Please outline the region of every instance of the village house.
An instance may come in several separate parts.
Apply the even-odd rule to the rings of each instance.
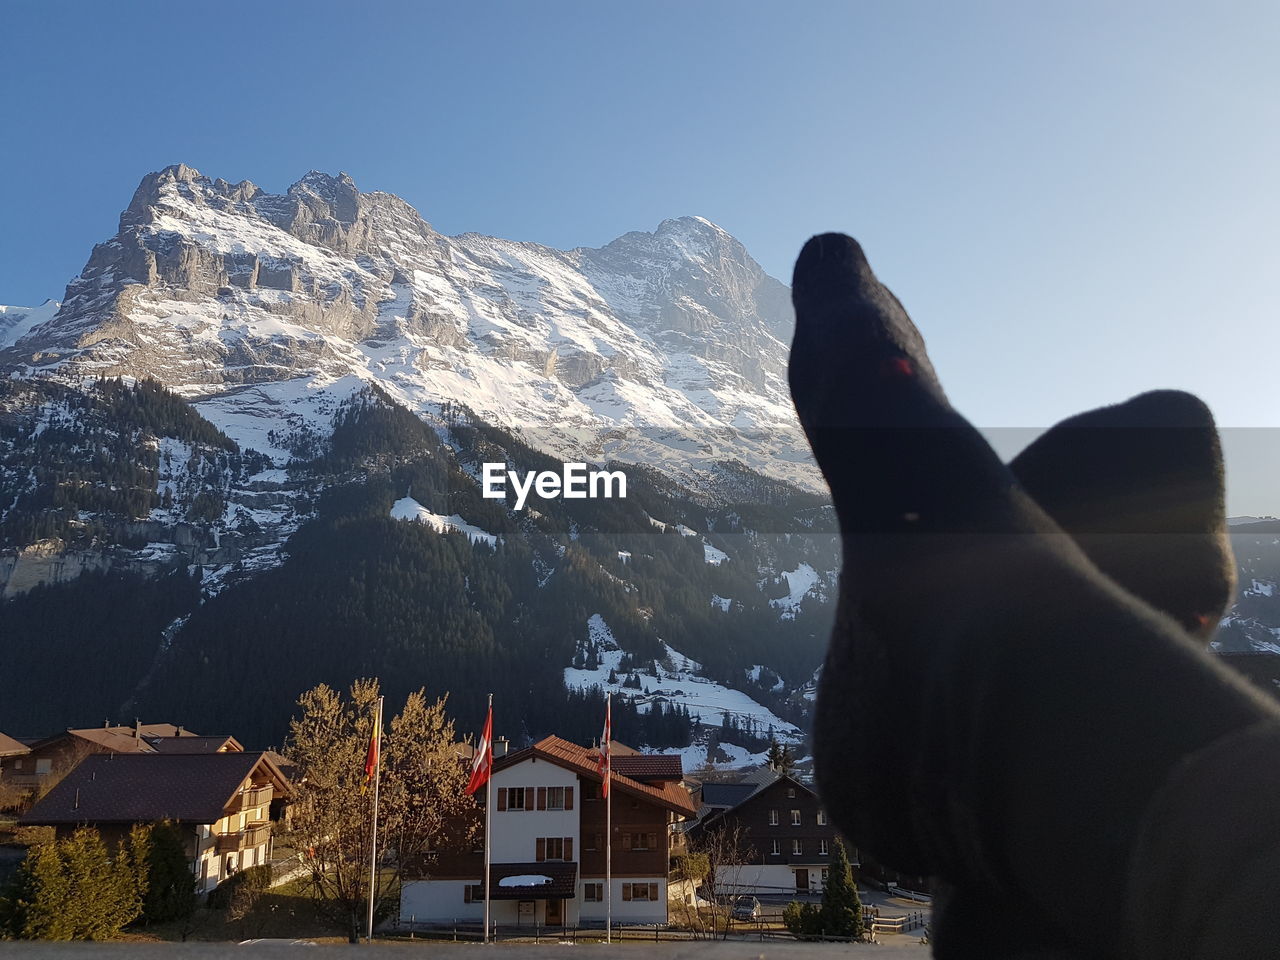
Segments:
[[[136,825],[171,821],[182,829],[198,891],[205,894],[238,870],[269,862],[272,848],[271,804],[274,799],[290,795],[290,785],[267,754],[235,750],[194,753],[102,753],[86,757],[18,820],[21,825],[56,827],[59,837],[86,825],[98,829],[109,844],[116,844]]]
[[[87,756],[106,753],[201,752],[238,751],[243,749],[233,736],[200,737],[179,726],[167,723],[144,724],[69,729],[28,743],[24,753],[8,757],[0,749],[0,779],[11,786],[39,794],[45,785],[73,768]]]
[[[0,765],[6,760],[27,755],[31,751],[28,745],[1,732],[0,733]]]
[[[11,765],[19,758],[25,757],[30,751],[29,746],[25,743],[0,732],[0,810],[11,809],[18,805],[23,795],[21,791],[6,777],[4,771],[6,764]]]
[[[606,801],[602,800],[597,751],[551,735],[529,748],[495,759],[491,789],[491,916],[495,925],[562,926],[603,923],[606,916]],[[643,755],[620,746],[613,758],[612,801],[612,913],[617,923],[659,923],[667,921],[667,882],[675,824],[696,813],[683,782],[679,756]],[[481,922],[484,897],[483,840],[479,838],[465,850],[444,850],[402,885],[401,922]],[[476,821],[482,824],[485,789],[477,793]]]
[[[721,865],[717,873],[717,893],[724,894],[791,895],[823,892],[838,831],[831,825],[815,791],[795,776],[766,767],[751,773],[735,782],[706,782],[701,785],[697,819],[687,827],[691,845],[704,844],[708,834],[723,828],[740,828],[739,863]],[[856,874],[858,865],[856,848],[847,849]]]

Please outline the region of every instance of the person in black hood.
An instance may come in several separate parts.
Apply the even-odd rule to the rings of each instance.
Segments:
[[[788,376],[799,417],[833,497],[845,548],[836,621],[821,679],[814,728],[818,785],[836,826],[888,867],[937,878],[943,893],[933,936],[938,957],[1247,957],[1280,955],[1280,913],[1272,906],[1280,881],[1280,708],[1203,649],[1234,591],[1234,568],[1225,528],[1221,451],[1213,419],[1202,402],[1184,392],[1159,391],[1069,419],[1046,433],[1007,466],[947,400],[920,335],[896,297],[876,279],[858,243],[842,234],[811,238],[797,260],[792,289],[797,318]],[[1021,912],[1018,937],[982,928],[983,904],[1015,904]],[[896,718],[892,738],[882,729],[885,717]]]

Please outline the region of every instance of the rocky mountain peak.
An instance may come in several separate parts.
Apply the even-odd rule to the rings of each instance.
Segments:
[[[785,386],[785,354],[793,319],[787,287],[767,275],[733,236],[704,217],[665,219],[653,232],[630,232],[602,248],[565,250],[471,234],[445,238],[395,194],[360,191],[351,175],[311,171],[278,196],[245,181],[233,184],[179,163],[143,177],[114,237],[96,247],[82,273],[71,281],[59,313],[0,346],[0,372],[91,371],[154,378],[188,395],[218,401],[248,387],[280,394],[283,384],[376,383],[405,407],[429,416],[446,404],[462,403],[491,422],[527,431],[529,441],[554,455],[590,460],[680,461],[696,474],[731,459],[806,486],[817,483]]]

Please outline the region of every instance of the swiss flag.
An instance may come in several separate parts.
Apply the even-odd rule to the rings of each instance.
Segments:
[[[470,778],[465,791],[469,795],[473,794],[491,778],[493,762],[492,743],[492,705],[490,705],[486,721],[474,758],[470,774]]]
[[[607,799],[609,790],[611,775],[611,755],[610,751],[611,731],[611,697],[608,697],[606,703],[606,712],[601,739],[600,752],[598,763],[598,771],[602,779],[602,797]]]

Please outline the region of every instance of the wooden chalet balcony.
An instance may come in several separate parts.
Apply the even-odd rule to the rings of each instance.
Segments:
[[[270,835],[270,823],[264,822],[249,825],[245,830],[218,835],[216,843],[216,850],[219,854],[237,851],[254,847],[266,842]]]
[[[273,786],[267,785],[244,791],[240,795],[240,802],[239,809],[249,809],[261,806],[269,805],[273,797]]]

